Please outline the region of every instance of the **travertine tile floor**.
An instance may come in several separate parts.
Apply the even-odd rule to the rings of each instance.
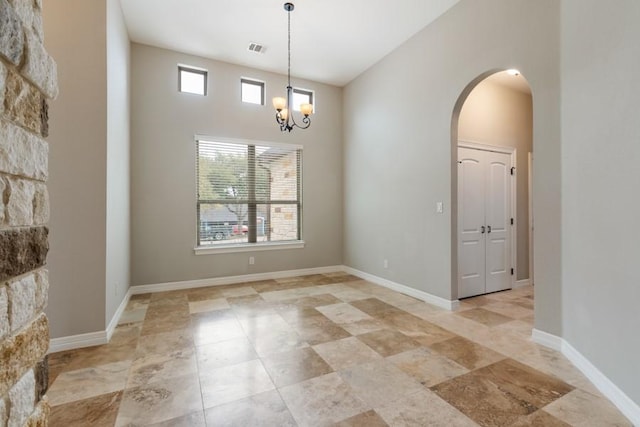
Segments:
[[[458,312],[448,312],[341,272],[268,281],[133,296],[109,345],[50,354],[50,389],[48,394],[52,407],[51,426],[304,426],[327,425],[354,426],[627,426],[632,425],[561,354],[532,343],[530,337],[533,319],[533,287],[522,288],[463,301]]]

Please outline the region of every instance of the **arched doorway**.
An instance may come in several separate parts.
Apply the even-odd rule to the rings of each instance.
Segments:
[[[533,147],[533,106],[531,89],[526,79],[517,70],[492,70],[477,77],[464,89],[455,106],[451,124],[452,171],[452,296],[456,299],[532,285],[532,259],[531,176],[530,169]]]

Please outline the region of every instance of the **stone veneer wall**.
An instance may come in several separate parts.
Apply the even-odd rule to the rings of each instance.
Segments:
[[[56,64],[43,47],[42,0],[0,0],[0,195],[0,313],[0,427],[47,426],[50,411],[45,395],[48,383],[48,368],[46,356],[49,344],[49,327],[47,318],[43,312],[47,303],[48,287],[48,275],[45,265],[48,246],[49,203],[46,182],[48,175],[48,145],[43,139],[48,133],[47,100],[57,96]]]

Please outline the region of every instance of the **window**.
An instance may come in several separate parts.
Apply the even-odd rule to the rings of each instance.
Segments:
[[[294,111],[300,111],[300,104],[313,104],[313,92],[305,89],[293,88],[293,107]]]
[[[264,101],[265,83],[260,81],[253,80],[242,78],[241,81],[241,98],[242,102],[256,104],[260,105],[264,105]]]
[[[198,249],[219,247],[265,245],[270,243],[301,242],[301,179],[302,148],[294,145],[271,145],[263,143],[256,144],[226,140],[222,141],[197,139],[197,241]]]
[[[180,92],[190,93],[200,95],[206,95],[207,89],[207,71],[203,69],[193,68],[179,65],[178,68],[179,79],[178,84],[179,84],[178,88]]]

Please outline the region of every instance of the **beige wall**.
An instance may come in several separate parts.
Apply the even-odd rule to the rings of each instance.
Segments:
[[[60,95],[50,106],[50,194],[51,204],[49,268],[51,282],[50,301],[47,311],[50,321],[52,338],[104,330],[105,326],[106,192],[107,120],[106,12],[105,1],[65,0],[45,0],[43,4],[43,17],[47,49],[57,59]]]
[[[534,174],[534,214],[538,224],[545,225],[536,229],[535,263],[536,291],[536,328],[561,335],[560,151],[559,5],[558,1],[494,0],[479,1],[463,0],[444,15],[353,81],[345,89],[345,148],[345,264],[361,270],[448,299],[457,299],[457,290],[451,279],[457,276],[457,258],[452,243],[456,217],[455,208],[457,119],[453,114],[478,80],[494,71],[510,68],[520,68],[532,87],[534,116],[533,127],[536,164],[545,174]],[[437,214],[435,208],[438,201],[444,201],[445,214]],[[384,258],[389,259],[389,269],[382,268]]]
[[[563,316],[565,339],[600,370],[636,403],[640,406],[640,372],[638,361],[640,350],[640,331],[638,267],[640,258],[639,234],[635,226],[640,216],[640,200],[637,195],[640,184],[640,128],[638,100],[640,85],[637,72],[640,67],[640,2],[633,0],[615,1],[615,6],[595,0],[564,0],[562,4],[563,50],[562,74],[563,206]],[[640,414],[636,406],[634,422],[640,423]]]
[[[285,135],[278,132],[269,109],[239,104],[236,82],[241,75],[268,81],[268,98],[283,91],[284,77],[138,45],[133,46],[132,200],[134,284],[138,284],[335,264],[343,262],[356,268],[448,299],[457,297],[450,279],[456,263],[451,237],[455,224],[454,163],[458,123],[454,112],[476,82],[494,70],[517,67],[528,77],[533,91],[533,127],[536,162],[533,187],[536,222],[536,328],[564,337],[636,402],[640,402],[640,380],[637,373],[638,332],[637,239],[631,227],[640,213],[637,192],[640,129],[637,120],[639,38],[640,4],[633,0],[620,0],[615,8],[594,0],[483,0],[465,0],[344,88],[344,134],[342,124],[342,90],[305,81],[299,85],[317,90],[318,108],[311,130]],[[105,317],[105,275],[107,211],[107,84],[106,9],[103,2],[47,0],[43,3],[47,48],[59,62],[60,98],[51,104],[50,190],[52,211],[49,266],[52,284],[49,309],[52,337],[104,329]],[[195,240],[193,133],[298,143],[305,146],[305,250],[258,253],[255,267],[249,268],[246,254],[195,257],[192,250]],[[176,94],[175,66],[179,61],[207,67],[213,79],[209,98],[197,98]],[[446,215],[435,214],[435,202],[444,200]],[[389,258],[389,269],[382,269],[382,259]]]
[[[51,128],[51,181],[50,196],[52,200],[50,274],[57,285],[51,289],[48,313],[51,319],[51,337],[55,338],[105,330],[126,294],[129,284],[129,43],[118,0],[103,0],[93,2],[49,0],[43,4],[43,20],[47,34],[46,45],[58,60],[60,95],[50,106]]]
[[[283,133],[279,131],[270,102],[271,97],[283,95],[287,77],[138,44],[132,44],[132,147],[131,156],[132,260],[132,285],[141,285],[342,264],[342,89],[292,78],[294,85],[315,91],[316,109],[310,129]],[[195,256],[193,249],[196,243],[195,134],[298,144],[303,146],[303,238],[307,245],[302,249]],[[208,97],[177,92],[177,67],[179,63],[205,68],[209,71]],[[266,82],[267,106],[240,103],[240,77],[254,78]],[[248,265],[249,256],[255,257],[255,265]]]
[[[511,147],[516,149],[516,173],[517,191],[516,214],[517,246],[516,280],[521,280],[529,278],[529,223],[528,200],[528,153],[532,151],[533,128],[532,100],[531,95],[485,80],[477,85],[466,100],[460,112],[458,134],[459,139],[490,145]]]

